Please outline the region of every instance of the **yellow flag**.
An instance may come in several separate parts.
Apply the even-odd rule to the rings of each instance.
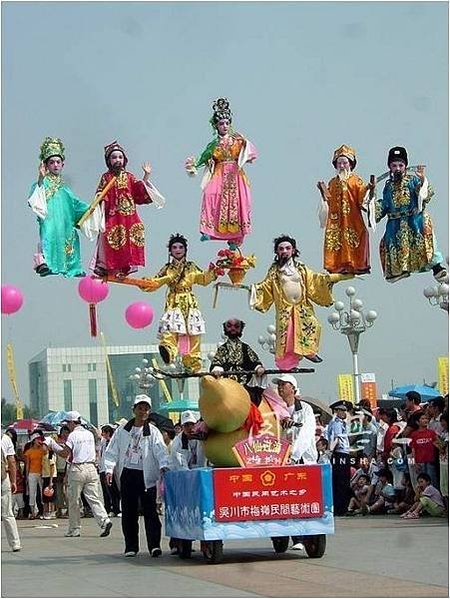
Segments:
[[[19,420],[23,419],[24,415],[23,409],[23,405],[20,399],[17,382],[14,355],[13,348],[12,344],[7,344],[6,350],[7,356],[7,363],[8,375],[9,379],[14,395],[16,403],[16,419]]]
[[[449,388],[448,372],[449,372],[449,357],[438,357],[438,384],[439,390],[442,395],[448,394]]]
[[[353,404],[355,400],[354,394],[353,375],[349,374],[339,374],[337,378],[338,392],[338,398],[344,400],[351,401]]]

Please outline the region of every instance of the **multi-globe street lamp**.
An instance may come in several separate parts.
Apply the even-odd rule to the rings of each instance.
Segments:
[[[346,310],[345,305],[342,301],[336,301],[334,304],[335,311],[328,316],[328,322],[332,325],[333,329],[342,333],[347,337],[353,357],[353,377],[356,403],[360,403],[361,399],[358,360],[358,352],[360,335],[373,325],[378,315],[374,310],[369,310],[364,314],[362,310],[364,302],[356,297],[356,290],[351,286],[346,289],[345,293],[349,299],[349,306]]]
[[[423,291],[424,296],[428,299],[429,303],[433,306],[438,306],[445,311],[449,312],[449,287],[448,283],[442,283],[438,285],[427,286]]]

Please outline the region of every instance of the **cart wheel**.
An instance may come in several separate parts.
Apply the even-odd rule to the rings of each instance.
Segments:
[[[215,564],[221,562],[223,557],[223,542],[220,540],[213,541],[204,541],[201,543],[201,547],[203,554],[205,558],[208,563]]]
[[[307,536],[303,537],[302,542],[305,548],[307,555],[311,558],[321,558],[324,554],[326,546],[326,535],[320,534],[322,535],[315,535]]]
[[[287,550],[289,546],[289,537],[271,537],[272,542],[275,553],[285,553]]]
[[[190,540],[184,540],[184,539],[179,541],[179,557],[182,559],[187,559],[191,558],[192,548],[192,541]]]

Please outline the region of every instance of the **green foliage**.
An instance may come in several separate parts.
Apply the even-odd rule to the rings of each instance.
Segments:
[[[6,426],[16,421],[16,407],[15,403],[10,403],[2,396],[1,403],[1,424]],[[24,418],[36,418],[35,414],[31,410],[29,406],[25,405],[24,408]]]

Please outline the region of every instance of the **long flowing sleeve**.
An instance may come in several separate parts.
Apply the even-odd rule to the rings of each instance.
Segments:
[[[191,285],[195,284],[203,286],[209,285],[212,281],[216,280],[217,276],[214,270],[207,270],[203,271],[196,265],[192,262],[192,268],[186,277],[188,281]]]
[[[270,268],[264,280],[251,286],[250,304],[250,308],[264,313],[270,309],[274,302],[274,294],[272,278]]]
[[[305,266],[306,287],[308,296],[309,299],[315,303],[322,306],[331,306],[333,303],[333,299],[331,291],[333,283],[329,274],[317,273],[314,272]]]
[[[155,291],[165,285],[170,285],[174,279],[175,273],[169,271],[168,265],[165,265],[158,273],[155,277],[143,277],[142,281],[148,282],[148,287],[146,288],[143,287],[142,290],[146,292],[151,292]]]

